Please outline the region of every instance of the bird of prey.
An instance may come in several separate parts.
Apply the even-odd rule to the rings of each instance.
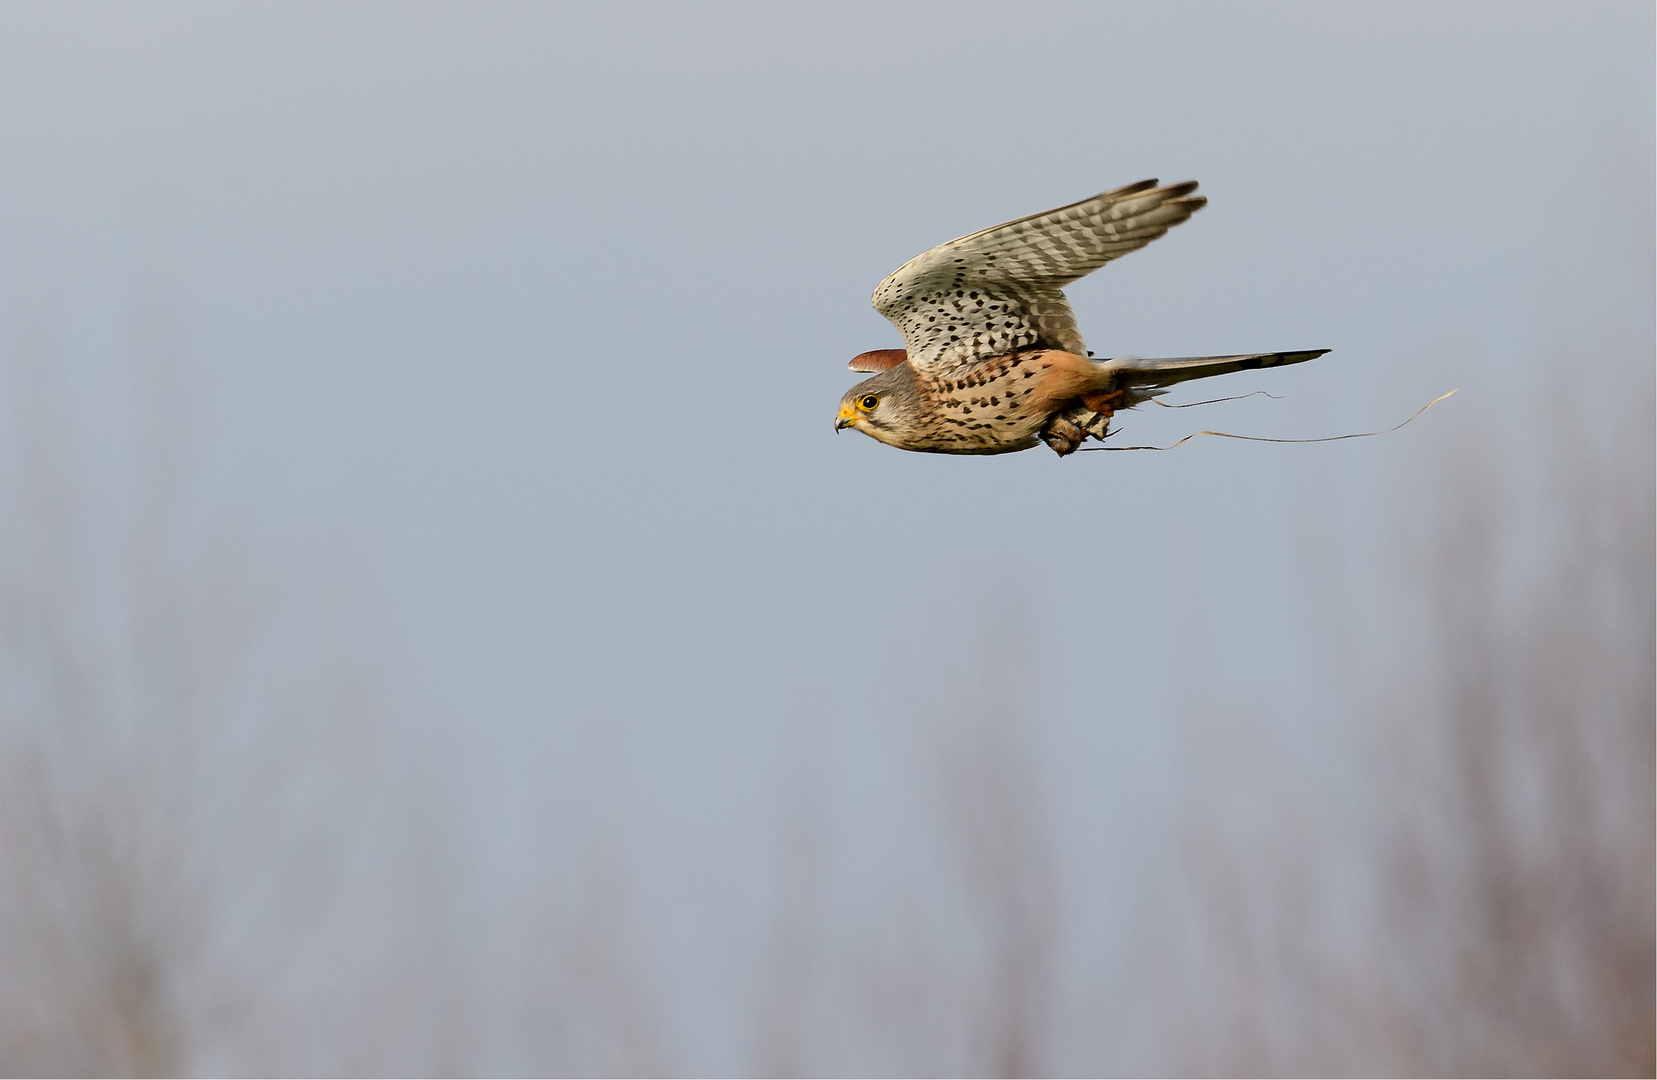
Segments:
[[[1108,262],[1147,245],[1205,205],[1194,180],[1162,187],[1152,178],[1071,204],[989,228],[932,248],[892,272],[874,291],[872,305],[901,331],[906,348],[868,351],[850,361],[851,370],[877,373],[850,389],[841,400],[835,429],[853,428],[899,449],[952,454],[997,454],[1028,449],[1043,441],[1061,456],[1074,452],[1086,438],[1105,439],[1114,413],[1144,402],[1189,379],[1311,360],[1329,350],[1157,359],[1126,357],[1091,359],[1062,289]]]

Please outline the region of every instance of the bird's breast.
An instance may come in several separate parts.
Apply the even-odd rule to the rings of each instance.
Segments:
[[[1028,350],[987,359],[972,368],[948,377],[916,378],[925,421],[917,449],[959,453],[997,453],[1028,448],[1059,405],[1083,392],[1074,360],[1088,366],[1086,359],[1053,350]]]

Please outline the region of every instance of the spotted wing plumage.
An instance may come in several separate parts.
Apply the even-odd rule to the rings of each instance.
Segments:
[[[1207,199],[1192,194],[1198,185],[1193,181],[1158,188],[1156,180],[1146,180],[1062,207],[998,225],[935,247],[906,263],[880,283],[872,297],[873,306],[902,332],[910,366],[921,373],[943,376],[966,369],[981,359],[1028,347],[1043,346],[1085,355],[1085,346],[1062,288],[1115,258],[1145,246],[1202,207]]]

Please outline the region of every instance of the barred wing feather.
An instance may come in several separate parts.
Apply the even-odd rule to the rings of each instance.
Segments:
[[[1085,346],[1062,288],[1116,258],[1145,246],[1202,207],[1207,199],[1192,194],[1198,185],[1193,181],[1158,188],[1156,180],[1146,180],[1065,206],[992,227],[936,247],[911,260],[883,280],[871,298],[875,309],[897,326],[904,338],[910,365],[920,373],[942,375],[968,368],[982,359],[1025,347],[1042,346],[1085,354]]]

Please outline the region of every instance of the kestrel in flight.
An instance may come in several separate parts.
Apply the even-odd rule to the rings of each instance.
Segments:
[[[1329,350],[1163,359],[1091,359],[1062,288],[1126,253],[1140,249],[1206,205],[1193,180],[1160,188],[1154,179],[1125,186],[1076,203],[1002,224],[932,248],[896,269],[874,290],[872,305],[902,332],[906,348],[864,352],[849,362],[853,371],[879,373],[849,389],[841,402],[835,429],[854,428],[880,441],[907,450],[961,454],[998,454],[1031,448],[1040,440],[1064,457],[1088,438],[1105,439],[1113,413],[1141,404],[1183,380],[1311,360]]]

